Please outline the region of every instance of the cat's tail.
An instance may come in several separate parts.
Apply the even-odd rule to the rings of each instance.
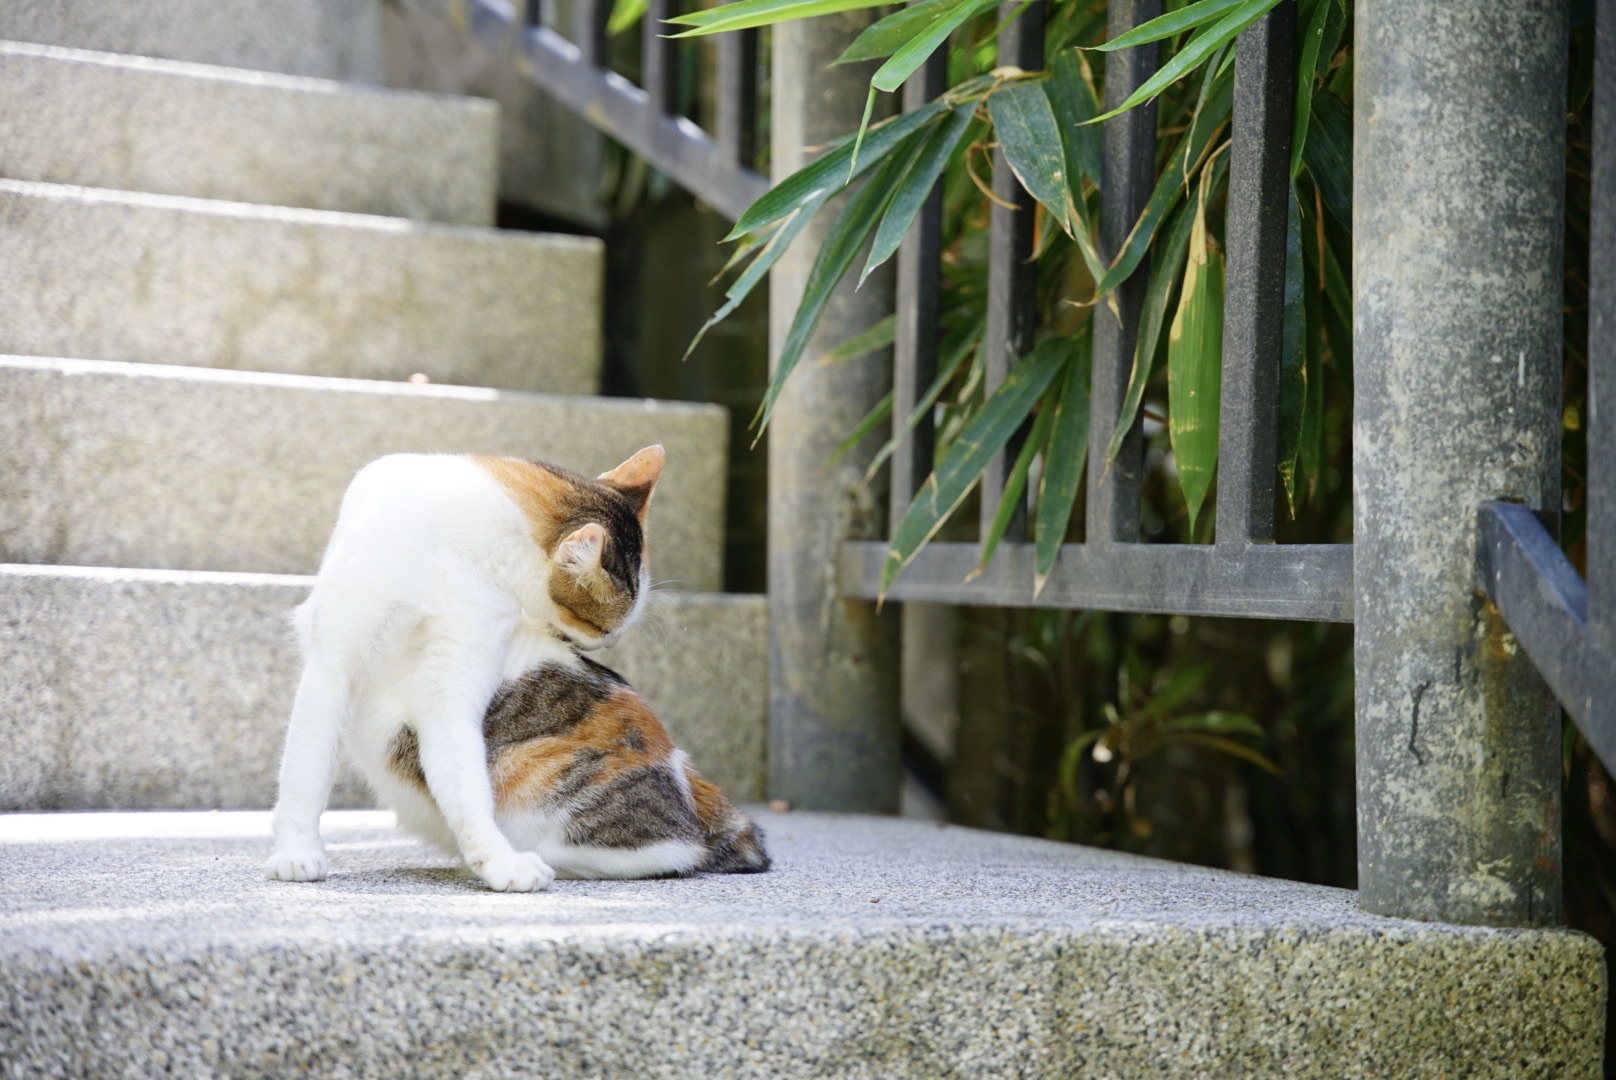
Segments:
[[[729,873],[756,873],[769,869],[771,861],[764,847],[762,831],[733,805],[720,789],[695,774],[687,768],[690,789],[702,830],[706,856],[695,869],[702,872]]]

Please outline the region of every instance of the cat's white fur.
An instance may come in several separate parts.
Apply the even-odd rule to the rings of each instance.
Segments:
[[[345,753],[404,827],[461,854],[468,867],[497,891],[532,891],[549,887],[557,867],[580,876],[619,876],[633,867],[594,869],[592,856],[565,844],[559,824],[531,813],[503,823],[496,818],[482,735],[482,717],[499,684],[545,662],[576,664],[575,652],[551,631],[559,625],[548,590],[551,562],[532,540],[532,525],[495,478],[469,457],[395,454],[361,469],[348,488],[310,597],[293,615],[304,664],[288,727],[273,821],[274,849],[264,868],[268,878],[291,881],[323,880],[328,867],[319,827],[340,755]],[[422,769],[433,798],[397,778],[386,765],[391,740],[406,723],[416,732]],[[556,560],[598,561],[600,551],[586,540],[563,542]],[[629,622],[601,640],[572,640],[586,649],[612,644]],[[639,601],[650,591],[642,577]]]

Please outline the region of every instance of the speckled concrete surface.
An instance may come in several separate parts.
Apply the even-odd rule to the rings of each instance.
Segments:
[[[721,588],[727,429],[726,411],[719,406],[634,400],[547,396],[493,390],[232,372],[175,366],[0,357],[0,562],[312,574],[317,569],[345,490],[357,469],[385,454],[402,451],[495,453],[543,460],[593,475],[614,467],[647,444],[662,443],[669,455],[648,522],[653,575],[699,591]]]
[[[492,895],[387,828],[385,814],[328,815],[332,878],[309,886],[265,882],[257,874],[268,836],[267,814],[14,816],[0,819],[0,996],[0,1040],[11,1075],[152,1074],[442,1076],[800,1076],[1593,1077],[1598,1071],[1604,990],[1600,947],[1578,933],[1467,929],[1362,916],[1349,892],[1201,870],[1049,843],[891,819],[759,814],[778,867],[766,875],[623,883],[560,882],[546,895]]]
[[[592,238],[523,233],[380,217],[0,179],[0,352],[394,380],[422,372],[435,382],[575,394],[593,393],[599,383],[601,243]]]
[[[269,807],[273,803],[276,770],[299,667],[286,616],[306,596],[309,578],[264,575],[18,566],[0,567],[0,809]],[[657,597],[650,614],[615,648],[597,655],[634,683],[702,773],[739,799],[761,797],[767,664],[763,598],[669,592]],[[338,785],[334,805],[371,806],[360,784],[347,777]]]
[[[130,3],[123,0],[7,0],[0,4],[0,39],[64,46],[367,83],[379,83],[382,69],[380,20],[382,0],[255,0],[251,3],[224,3],[219,0],[165,0],[161,3]]]
[[[490,101],[375,89],[306,78],[13,42],[0,42],[0,175],[16,179],[478,225],[494,223],[497,109]]]

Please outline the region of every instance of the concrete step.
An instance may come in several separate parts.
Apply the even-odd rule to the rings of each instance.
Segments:
[[[11,40],[378,84],[382,75],[381,0],[164,0],[160,3],[133,3],[126,0],[7,0],[0,4],[0,38]]]
[[[13,42],[0,42],[0,176],[16,179],[477,225],[493,224],[497,155],[497,108],[491,101],[366,88],[324,80]]]
[[[0,700],[0,810],[267,807],[273,805],[276,769],[299,667],[287,615],[305,597],[313,579],[294,576],[0,565],[0,655],[5,656],[4,693]],[[668,592],[657,597],[652,614],[598,659],[624,672],[703,773],[740,800],[761,798],[767,691],[765,615],[762,597]],[[340,781],[333,806],[371,805],[356,778]]]
[[[596,476],[652,442],[665,445],[669,458],[648,525],[654,578],[698,590],[721,589],[727,425],[725,410],[714,405],[541,395],[473,388],[267,374],[169,366],[0,356],[0,562],[288,573],[315,573],[347,485],[359,468],[384,454],[407,451],[492,453],[548,461]]]
[[[1061,844],[893,819],[758,813],[776,864],[768,874],[628,882],[559,881],[547,894],[495,894],[458,875],[450,861],[396,837],[385,814],[342,812],[325,818],[333,875],[322,884],[290,885],[260,878],[270,828],[267,813],[0,816],[0,1036],[16,1075],[293,1075],[755,1077],[1597,1077],[1605,995],[1601,946],[1580,933],[1462,928],[1361,915],[1352,892],[1206,870]]]
[[[0,352],[382,379],[403,379],[418,371],[439,382],[563,393],[592,393],[598,386],[602,250],[594,239],[410,222],[402,219],[0,179]]]

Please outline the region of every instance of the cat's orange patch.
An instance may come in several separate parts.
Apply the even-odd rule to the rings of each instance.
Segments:
[[[539,737],[502,753],[490,768],[496,803],[502,810],[529,808],[541,803],[549,791],[553,790],[581,751],[606,750],[595,784],[606,783],[628,771],[664,763],[676,748],[665,730],[640,697],[625,689],[616,691],[593,709],[587,718],[562,735]]]
[[[556,531],[558,525],[566,516],[569,485],[560,477],[534,463],[517,459],[487,455],[477,455],[472,459],[499,483],[529,522],[533,538],[542,550],[548,553],[557,540]]]

